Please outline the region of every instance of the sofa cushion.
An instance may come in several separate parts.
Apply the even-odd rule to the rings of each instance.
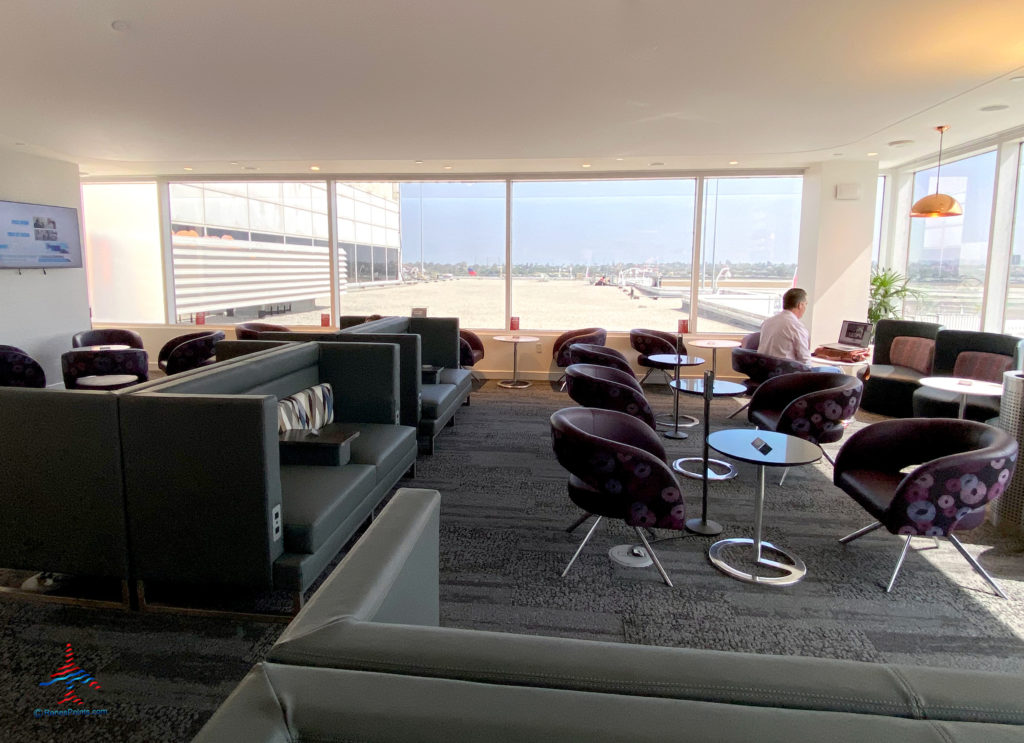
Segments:
[[[909,336],[898,336],[893,339],[889,352],[890,362],[893,366],[906,367],[925,375],[930,374],[933,366],[935,347],[934,339]]]
[[[296,429],[307,429],[318,430],[334,420],[333,393],[330,383],[321,383],[284,398],[278,402],[278,424],[279,432]]]
[[[402,462],[408,452],[416,448],[416,429],[408,426],[399,426],[388,424],[343,422],[331,424],[326,430],[341,430],[358,432],[359,436],[352,440],[350,446],[350,462],[354,464],[371,465],[378,469],[378,475],[382,477]]]
[[[964,351],[958,354],[954,367],[953,376],[1002,384],[1004,372],[1010,370],[1012,365],[1012,358],[1003,354],[974,351]]]
[[[281,466],[281,477],[285,552],[314,554],[372,490],[376,482],[375,466],[350,463],[340,467],[326,467],[291,465]]]
[[[454,385],[459,393],[468,395],[472,390],[472,374],[469,370],[461,369],[443,368],[439,375],[439,382],[442,384],[449,384]]]
[[[421,390],[421,409],[424,419],[438,419],[454,402],[458,396],[458,390],[454,384],[424,384]]]

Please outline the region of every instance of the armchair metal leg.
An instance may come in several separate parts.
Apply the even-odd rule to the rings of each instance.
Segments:
[[[822,449],[823,457],[835,468],[835,461],[833,457],[829,453]]]
[[[650,367],[639,383],[640,383],[641,386],[645,383],[647,379],[655,369],[654,367]]]
[[[1004,599],[1008,598],[1000,587],[989,574],[970,554],[955,535],[951,533],[946,536],[953,544],[960,553],[971,565],[977,573],[987,581],[999,597]]]
[[[575,553],[561,575],[564,578],[582,550],[591,537],[594,531],[602,519],[602,517],[598,516],[585,537],[578,547]]]
[[[882,522],[876,521],[871,524],[856,531],[838,540],[841,544],[847,544],[862,536],[874,531],[882,526]]]
[[[742,407],[738,409],[733,413],[728,416],[729,419],[733,418],[741,412],[745,410],[749,407],[750,403],[749,401],[742,406]]]
[[[570,526],[566,530],[567,533],[571,533],[577,528],[585,522],[592,514],[588,513],[584,513],[581,517]]]
[[[907,534],[904,546],[886,590],[887,593],[891,591],[902,566],[910,545],[912,537]]]
[[[666,584],[670,587],[674,587],[669,577],[660,562],[643,531],[639,526],[634,526],[635,530],[642,542],[648,554],[651,558]]]
[[[788,472],[790,468],[786,467],[787,468],[783,468],[782,476],[780,477],[779,486],[783,485],[785,479]]]

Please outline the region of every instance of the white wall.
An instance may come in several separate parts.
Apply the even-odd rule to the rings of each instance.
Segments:
[[[875,162],[829,162],[813,165],[804,174],[798,273],[798,285],[808,291],[810,302],[808,313],[803,319],[810,331],[812,352],[815,346],[837,341],[842,320],[867,320],[867,314],[878,169]],[[837,199],[836,189],[841,183],[859,187],[859,199]]]
[[[85,268],[72,269],[28,270],[0,270],[0,344],[18,346],[43,365],[48,385],[63,386],[60,364],[60,355],[71,347],[71,335],[90,328],[90,321]],[[0,149],[0,200],[36,203],[81,209],[78,168],[76,164]]]

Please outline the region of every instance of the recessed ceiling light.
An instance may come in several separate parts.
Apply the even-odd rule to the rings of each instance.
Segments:
[[[80,171],[80,175],[83,176],[87,176],[91,175],[91,173],[87,171]]]
[[[231,161],[229,164],[233,166],[238,166],[239,164],[239,162],[235,161]]]
[[[625,158],[620,157],[616,157],[615,160],[620,162],[625,160],[623,159]]]
[[[243,166],[243,170],[254,171],[259,169],[258,167],[254,166]]]
[[[446,165],[442,167],[445,170],[450,170],[454,167],[451,165]]]
[[[842,157],[844,153],[838,152],[837,153],[833,153],[833,157]]]
[[[26,145],[24,144],[26,143],[18,141],[20,142],[15,142],[14,145],[19,147],[24,146]]]
[[[740,162],[736,160],[732,160],[727,164],[732,165],[738,165],[739,163]]]
[[[1019,83],[1020,83],[1024,82],[1024,76],[1016,76],[1011,78],[1010,77],[1010,82]]]
[[[866,156],[870,157],[874,157],[878,155],[878,153],[876,152],[870,152],[866,153]]]
[[[664,166],[664,162],[652,162],[648,164],[651,167],[657,167]]]
[[[415,159],[414,164],[419,165],[421,165],[425,162],[421,160],[416,160]]]
[[[193,169],[193,168],[189,166],[182,167],[184,171],[192,171]]]
[[[902,139],[898,140],[891,141],[887,143],[889,147],[898,148],[904,147],[908,145],[913,144],[914,140],[908,139]]]
[[[130,25],[127,21],[123,20],[114,20],[111,24],[112,30],[119,32],[125,32],[130,29]]]
[[[1009,108],[1009,105],[1003,104],[992,104],[980,108],[979,110],[983,112],[992,112],[1005,110]]]
[[[320,171],[320,166],[316,165],[311,165],[309,169],[312,171]]]
[[[589,168],[591,167],[591,163],[582,163],[581,166],[583,168]]]

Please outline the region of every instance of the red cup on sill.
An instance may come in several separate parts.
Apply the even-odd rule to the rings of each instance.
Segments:
[[[688,319],[678,319],[678,325],[677,332],[680,334],[685,334],[689,332],[688,323]]]
[[[515,316],[510,318],[510,330],[515,331],[519,330],[519,316]]]
[[[321,313],[320,320],[322,327],[330,327],[330,315],[327,313]]]
[[[195,316],[195,325],[205,325],[205,312],[197,312]]]

